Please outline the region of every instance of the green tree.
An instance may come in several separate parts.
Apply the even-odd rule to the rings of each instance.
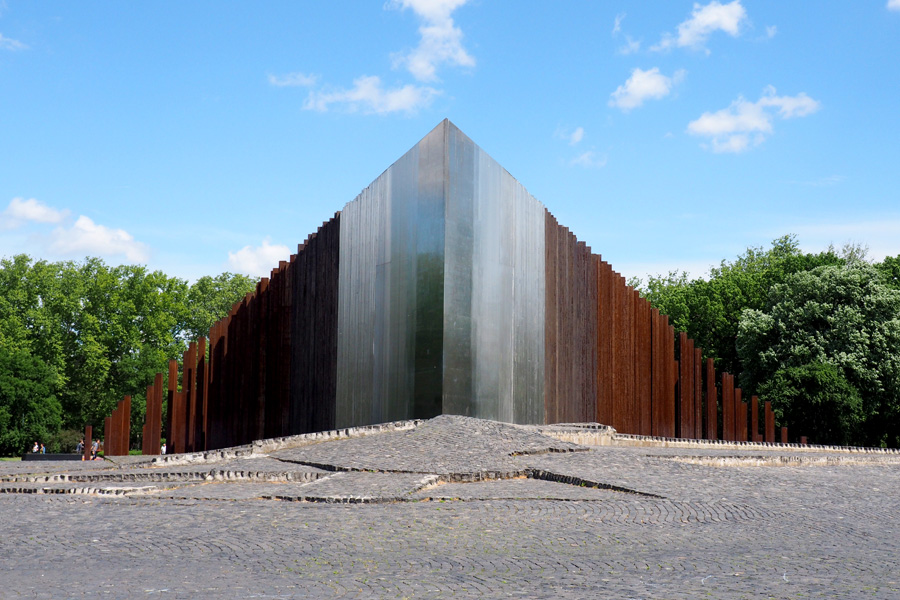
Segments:
[[[819,254],[801,253],[795,236],[787,235],[773,241],[770,249],[751,247],[731,262],[724,261],[710,270],[708,278],[688,280],[685,273],[674,272],[666,276],[650,277],[644,293],[652,305],[668,316],[676,330],[686,332],[704,351],[705,355],[715,359],[717,369],[739,374],[742,369],[735,345],[742,312],[745,308],[760,309],[766,304],[770,288],[794,273],[806,271],[819,266],[844,264],[845,260],[832,249]],[[860,252],[856,246],[848,246],[843,252]]]
[[[62,408],[53,393],[57,377],[55,371],[38,358],[22,349],[13,349],[0,345],[0,455],[11,455],[20,454],[30,449],[35,441],[48,444],[60,429]]]
[[[187,295],[187,305],[190,309],[185,317],[183,332],[186,339],[196,339],[200,337],[207,336],[210,329],[215,322],[228,314],[234,304],[240,301],[248,293],[253,292],[256,288],[257,283],[255,279],[244,275],[226,272],[214,277],[208,276],[200,277],[190,288]]]
[[[155,372],[166,372],[168,359],[180,359],[188,341],[207,334],[209,327],[256,285],[250,277],[226,273],[213,277],[203,277],[190,287],[184,280],[137,265],[108,266],[99,258],[87,258],[82,262],[33,262],[26,254],[0,260],[0,346],[12,350],[19,350],[38,359],[58,374],[52,392],[62,406],[63,426],[77,431],[87,423],[100,425],[123,396],[132,395],[132,432],[136,440],[144,419],[146,386],[152,382]]]
[[[878,271],[869,263],[854,261],[842,266],[825,266],[792,274],[784,282],[773,286],[763,309],[746,308],[741,317],[736,347],[742,365],[741,384],[747,393],[773,394],[770,399],[788,413],[797,414],[788,404],[798,395],[784,392],[791,386],[810,385],[804,393],[818,396],[827,410],[855,407],[853,395],[840,383],[841,379],[858,392],[861,402],[860,426],[856,428],[857,412],[855,408],[846,415],[832,415],[827,419],[837,419],[852,435],[855,444],[896,446],[900,441],[898,414],[900,410],[900,292],[885,285]],[[832,377],[817,365],[830,365],[840,379]],[[833,437],[824,441],[839,441],[842,437],[832,432]]]
[[[790,424],[791,428],[808,436],[811,443],[843,445],[849,445],[860,439],[860,428],[864,420],[863,402],[858,390],[844,378],[836,366],[827,363],[813,362],[796,367],[784,367],[775,372],[773,376],[760,385],[759,394],[765,399],[771,399],[777,422]]]

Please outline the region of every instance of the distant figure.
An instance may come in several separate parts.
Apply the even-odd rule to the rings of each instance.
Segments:
[[[91,455],[92,459],[96,457],[98,451],[99,443],[96,439],[92,441],[91,450]]]
[[[32,453],[38,453],[39,451],[39,443],[37,442],[35,442],[32,449]]]
[[[77,443],[75,453],[78,454],[83,454],[84,446],[84,440],[83,438]]]
[[[166,444],[164,441],[161,446],[161,454],[164,455],[166,454]]]
[[[40,452],[41,454],[45,454],[45,448],[44,444],[41,443],[40,446]]]

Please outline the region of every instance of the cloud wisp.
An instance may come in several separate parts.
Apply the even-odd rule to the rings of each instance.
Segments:
[[[95,223],[89,218],[82,214],[70,228],[60,227],[54,230],[51,235],[50,249],[61,254],[92,254],[104,256],[116,256],[123,255],[129,260],[135,262],[143,262],[147,260],[148,250],[145,244],[136,241],[133,236],[123,229],[112,229]]]
[[[386,90],[377,76],[363,76],[354,80],[354,86],[350,89],[337,89],[317,91],[311,91],[304,104],[303,109],[325,112],[333,105],[340,105],[350,112],[362,112],[368,114],[383,114],[397,112],[413,113],[422,108],[427,107],[440,92],[434,88],[410,84]]]
[[[392,55],[394,68],[404,68],[419,82],[386,86],[378,75],[363,75],[354,79],[352,88],[324,85],[317,88],[318,76],[297,72],[280,76],[268,74],[269,84],[278,87],[304,87],[311,88],[303,105],[304,110],[323,112],[335,109],[364,114],[414,113],[429,106],[442,91],[426,84],[438,81],[437,72],[439,67],[446,64],[457,66],[475,67],[475,60],[462,45],[463,33],[453,22],[452,13],[469,0],[391,0],[385,5],[385,9],[412,10],[420,20],[418,45],[411,50]]]
[[[719,30],[733,37],[737,37],[747,19],[746,11],[739,0],[734,0],[726,5],[714,0],[706,5],[694,4],[691,17],[678,25],[676,36],[670,33],[664,34],[659,43],[650,48],[654,51],[660,51],[669,50],[674,47],[680,48],[703,49],[710,53],[703,47],[711,35]]]
[[[615,107],[627,112],[642,105],[647,100],[660,100],[670,94],[674,86],[683,81],[686,71],[678,70],[670,77],[663,75],[656,66],[646,71],[636,67],[627,81],[613,92],[608,103],[610,107]]]
[[[462,45],[463,33],[454,23],[452,13],[469,0],[395,0],[388,6],[402,10],[410,9],[423,21],[419,28],[420,39],[417,47],[408,52],[395,54],[393,58],[395,67],[405,67],[418,81],[433,82],[438,80],[437,69],[441,64],[466,67],[475,67],[475,60]]]
[[[593,149],[582,153],[572,159],[569,163],[570,166],[578,166],[588,168],[602,168],[606,166],[608,158],[606,155],[598,155]]]
[[[6,37],[0,34],[0,49],[13,51],[24,50],[28,48],[28,46],[21,42],[17,40]]]
[[[0,229],[15,229],[28,222],[56,224],[62,222],[70,212],[66,210],[59,210],[49,207],[33,198],[27,200],[20,197],[15,197],[0,216]]]
[[[718,153],[739,153],[762,143],[773,131],[772,123],[775,116],[785,119],[808,116],[821,108],[820,103],[802,92],[794,96],[777,96],[775,87],[769,86],[758,101],[750,102],[741,97],[737,99],[727,108],[714,112],[706,112],[697,119],[688,124],[687,130],[689,134],[710,139],[712,151]]]
[[[290,249],[285,245],[271,244],[270,239],[266,238],[259,247],[246,246],[234,253],[228,252],[228,265],[237,272],[256,277],[268,276],[272,269],[276,267],[281,260],[285,260],[290,254]]]
[[[886,7],[888,10],[895,11],[900,11],[900,0],[888,0]]]
[[[16,229],[30,224],[58,226],[49,233],[49,245],[46,235],[35,236],[49,251],[64,255],[76,255],[125,256],[129,261],[144,262],[149,254],[147,246],[135,240],[133,236],[123,229],[115,229],[94,223],[89,217],[82,215],[69,227],[64,224],[68,219],[70,211],[53,208],[33,198],[26,199],[16,197],[0,215],[0,230]]]
[[[276,87],[312,87],[317,83],[318,77],[315,75],[296,72],[279,76],[268,74],[268,80],[270,84]]]

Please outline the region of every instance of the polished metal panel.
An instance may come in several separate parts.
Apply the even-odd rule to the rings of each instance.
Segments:
[[[442,123],[370,185],[342,210],[338,312],[338,344],[336,426],[342,427],[411,418],[428,418],[441,413],[441,366],[443,286],[444,139],[444,127]]]
[[[511,175],[452,124],[448,124],[449,183],[446,223],[444,338],[444,412],[519,423],[539,423],[543,421],[544,332],[544,232],[545,210]]]
[[[515,179],[454,126],[445,120],[345,207],[341,213],[336,426],[342,427],[410,418],[428,418],[445,412],[512,422],[541,423],[543,418],[544,322],[544,208]]]

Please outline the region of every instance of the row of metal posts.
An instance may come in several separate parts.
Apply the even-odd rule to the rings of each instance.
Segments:
[[[703,351],[684,332],[677,335],[669,321],[618,274],[548,213],[546,421],[592,420],[615,427],[619,432],[655,436],[737,441],[775,441],[775,419],[769,402],[765,402],[761,424],[758,398],[745,402],[730,373],[716,374],[711,357],[703,360]],[[170,361],[166,394],[167,419],[164,433],[162,427],[163,375],[158,373],[147,391],[147,414],[143,432],[143,454],[160,454],[160,439],[165,432],[169,453],[199,451],[247,443],[255,439],[333,428],[333,407],[314,406],[316,398],[333,396],[333,391],[320,387],[333,385],[334,373],[327,355],[320,352],[322,344],[336,344],[336,331],[316,329],[335,326],[335,315],[327,312],[335,305],[339,220],[337,215],[298,247],[298,253],[283,262],[209,331],[209,338],[190,343],[182,358],[181,383],[179,390],[177,361]],[[131,398],[126,398],[106,421],[106,454],[127,454]],[[328,302],[313,302],[315,293],[334,295]],[[782,427],[781,442],[787,442],[787,429]],[[302,344],[317,346],[315,352]]]

